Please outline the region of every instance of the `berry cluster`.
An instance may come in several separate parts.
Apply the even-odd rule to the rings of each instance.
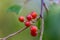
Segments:
[[[25,19],[22,15],[21,17],[20,15],[19,20],[21,22],[24,22],[24,23],[26,27],[30,27],[30,34],[35,37],[36,35],[37,37],[37,34],[38,28],[35,26],[31,24],[32,20],[37,18],[37,13],[33,11],[33,13],[32,11],[29,15],[28,14],[26,18],[27,20],[26,22]]]

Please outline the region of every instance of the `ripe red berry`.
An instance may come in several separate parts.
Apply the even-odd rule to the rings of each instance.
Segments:
[[[31,26],[30,31],[31,31],[31,35],[35,37],[36,35],[37,37],[37,32],[38,28],[35,26]]]
[[[19,19],[20,22],[24,22],[24,17],[22,16],[20,16]]]
[[[37,16],[37,13],[33,11],[31,14],[31,15],[34,20]]]
[[[29,27],[31,25],[30,21],[26,21],[25,24],[26,27]]]
[[[28,15],[27,18],[28,21],[31,21],[32,20],[32,16],[30,15]]]
[[[35,37],[36,35],[37,37],[37,32],[31,32],[31,36]]]
[[[30,32],[37,32],[38,28],[35,26],[31,26],[30,30],[32,31]]]

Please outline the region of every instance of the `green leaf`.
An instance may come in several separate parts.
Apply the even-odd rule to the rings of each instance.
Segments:
[[[14,6],[10,6],[8,9],[8,12],[16,12],[18,14],[22,7],[18,5],[12,5]]]
[[[40,29],[41,23],[41,19],[38,19],[36,23],[36,25],[38,28],[39,29]]]
[[[44,33],[43,39],[44,38],[43,40],[60,40],[60,5],[52,5],[53,6],[50,6],[48,15],[45,19],[44,18],[45,22],[44,26],[45,24]]]

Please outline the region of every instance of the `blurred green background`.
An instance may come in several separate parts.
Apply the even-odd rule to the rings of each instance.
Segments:
[[[26,14],[27,15],[32,11],[36,11],[39,15],[40,11],[40,7],[41,3],[40,1],[42,0],[31,0],[25,4],[23,3],[27,0],[0,0],[0,36],[1,38],[6,36],[19,30],[25,26],[24,23],[19,22],[18,18],[20,17],[18,16],[25,16],[26,18]],[[45,24],[45,28],[43,38],[43,40],[60,40],[60,5],[55,3],[51,4],[50,5],[50,1],[48,0],[44,0],[44,2],[45,2],[47,7],[48,7],[48,17],[46,12],[44,12]],[[39,33],[37,37],[32,37],[30,34],[30,29],[29,28],[19,34],[16,35],[10,38],[7,39],[9,40],[39,40]],[[38,28],[39,28],[39,24],[40,26],[39,21],[37,21],[38,23],[37,22],[38,26],[37,24]],[[45,10],[44,8],[43,12]]]
[[[19,16],[25,16],[28,15],[28,13],[30,13],[31,11],[33,11],[33,10],[37,10],[37,12],[41,10],[37,10],[38,8],[37,8],[38,6],[36,6],[37,5],[36,3],[38,2],[31,1],[31,2],[27,3],[27,4],[24,4],[25,0],[0,0],[0,37],[2,38],[2,37],[4,37],[21,29],[21,28],[25,27],[23,23],[19,22],[18,18],[19,18]],[[8,38],[8,40],[38,40],[34,38],[38,38],[38,37],[33,37],[30,35],[30,31],[29,28],[19,34],[18,34],[10,38]],[[32,2],[34,2],[33,4]],[[27,7],[29,7],[27,8]],[[32,5],[31,5],[32,4]],[[36,4],[36,5],[35,4]],[[30,6],[29,6],[30,5]],[[34,5],[34,6],[33,5]],[[36,6],[36,7],[35,6]],[[31,7],[31,8],[30,8]]]

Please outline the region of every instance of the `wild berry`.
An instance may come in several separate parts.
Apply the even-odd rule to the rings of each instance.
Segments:
[[[20,22],[24,22],[24,17],[22,16],[20,16],[19,19]]]
[[[31,32],[32,37],[33,36],[37,36],[37,34],[38,30],[37,32],[38,28],[35,26],[31,26],[30,30]]]
[[[37,32],[38,28],[35,26],[31,26],[30,30],[32,31],[30,32]]]
[[[32,20],[32,16],[30,15],[28,15],[27,18],[28,21],[31,21]]]
[[[26,27],[29,27],[31,25],[30,21],[26,21],[25,24]]]
[[[31,36],[35,37],[36,35],[37,37],[37,32],[31,32]]]
[[[37,13],[33,11],[31,14],[31,15],[34,20],[37,16]]]

